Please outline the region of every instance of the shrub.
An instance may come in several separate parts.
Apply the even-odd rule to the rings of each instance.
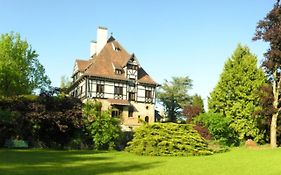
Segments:
[[[200,124],[207,128],[212,135],[214,139],[220,142],[221,144],[229,146],[236,146],[240,144],[239,141],[238,134],[229,126],[231,121],[232,120],[228,118],[221,115],[222,114],[214,113],[203,113],[196,117],[195,117],[193,122],[197,123],[195,124]]]
[[[82,131],[82,113],[81,108],[82,104],[80,100],[75,98],[54,96],[16,96],[18,97],[6,98],[0,98],[0,146],[3,146],[4,142],[10,139],[19,138],[17,139],[27,141],[29,146],[33,147],[37,146],[44,147],[49,147],[62,148],[72,140],[77,135],[76,133]]]
[[[8,148],[28,148],[28,143],[26,141],[22,140],[12,139],[7,140],[5,141],[5,145],[4,146]]]
[[[129,152],[135,153],[139,155],[164,156],[179,156],[202,155],[206,155],[213,154],[212,150],[208,148],[208,144],[198,133],[198,132],[193,129],[193,125],[189,124],[162,123],[156,123],[152,124],[146,124],[136,129],[133,140],[127,144],[129,145],[125,150]]]
[[[110,110],[106,111],[101,111],[102,104],[99,102],[89,100],[84,104],[83,109],[83,115],[84,121],[86,128],[87,133],[91,136],[94,146],[95,149],[100,150],[117,149],[117,143],[121,133],[120,123],[118,118],[112,117],[111,116],[111,112]]]
[[[212,135],[210,133],[208,129],[201,124],[196,124],[198,125],[193,126],[193,130],[194,128],[203,138],[207,140],[211,140],[212,139]]]

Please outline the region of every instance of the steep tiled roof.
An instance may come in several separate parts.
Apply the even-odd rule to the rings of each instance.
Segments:
[[[156,82],[147,74],[143,68],[139,68],[138,77],[138,81],[141,83],[156,84]]]
[[[76,63],[78,67],[78,71],[83,71],[90,65],[90,61],[88,60],[76,60]]]
[[[123,71],[121,75],[115,74],[115,69],[122,69],[125,67],[132,56],[120,45],[118,41],[117,41],[111,36],[104,47],[98,55],[93,56],[93,58],[87,61],[77,60],[76,61],[78,68],[79,71],[84,72],[85,75],[102,77],[123,80],[127,80],[126,76],[125,78],[125,74]],[[141,68],[140,67],[138,74],[139,74],[138,79],[139,83],[144,83],[156,85],[156,82]]]

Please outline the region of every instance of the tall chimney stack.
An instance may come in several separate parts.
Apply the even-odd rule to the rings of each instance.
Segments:
[[[94,57],[92,56],[95,55],[97,52],[97,42],[95,41],[91,41],[90,46],[90,57]]]
[[[97,37],[96,54],[97,56],[106,44],[108,39],[108,29],[104,27],[99,27],[97,30]]]

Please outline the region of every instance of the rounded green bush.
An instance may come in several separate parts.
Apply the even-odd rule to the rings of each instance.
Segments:
[[[208,144],[200,135],[197,131],[193,129],[193,125],[189,124],[162,123],[157,123],[153,124],[146,124],[136,129],[133,140],[129,142],[127,148],[126,146],[126,151],[138,154],[139,155],[164,156],[180,156],[203,155],[209,155],[213,153],[212,149],[208,148]]]

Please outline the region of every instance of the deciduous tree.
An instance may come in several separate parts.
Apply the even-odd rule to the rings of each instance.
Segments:
[[[44,67],[40,63],[38,59],[37,60],[38,54],[31,47],[28,42],[21,39],[19,34],[9,33],[11,34],[2,34],[0,37],[0,95],[5,96],[10,96],[26,94],[30,94],[36,89],[40,89],[48,87],[50,84],[49,78],[45,75],[45,71]]]
[[[188,90],[190,90],[192,86],[192,81],[189,77],[185,76],[187,77],[172,77],[172,81],[165,80],[158,94],[158,98],[163,105],[170,120],[171,121],[176,122],[176,117],[180,109],[181,109],[189,103],[191,102],[191,98],[188,94]]]
[[[201,96],[197,94],[195,94],[192,98],[192,105],[194,106],[198,106],[201,110],[201,112],[205,112],[204,109],[204,104],[203,100]]]
[[[268,78],[272,85],[273,95],[273,106],[276,112],[274,112],[271,118],[270,139],[270,143],[272,147],[277,147],[277,134],[276,136],[277,128],[277,120],[281,110],[280,102],[281,98],[280,94],[281,90],[281,26],[281,6],[279,0],[277,0],[273,8],[266,16],[263,20],[259,21],[256,28],[256,32],[253,40],[262,40],[269,43],[269,48],[265,54],[264,53],[265,59],[263,62],[263,66],[266,72]]]
[[[182,114],[187,117],[187,123],[190,123],[194,117],[198,116],[200,113],[204,113],[205,112],[204,109],[204,105],[202,97],[197,94],[196,94],[192,97],[192,101],[191,104],[188,105],[183,108]]]

